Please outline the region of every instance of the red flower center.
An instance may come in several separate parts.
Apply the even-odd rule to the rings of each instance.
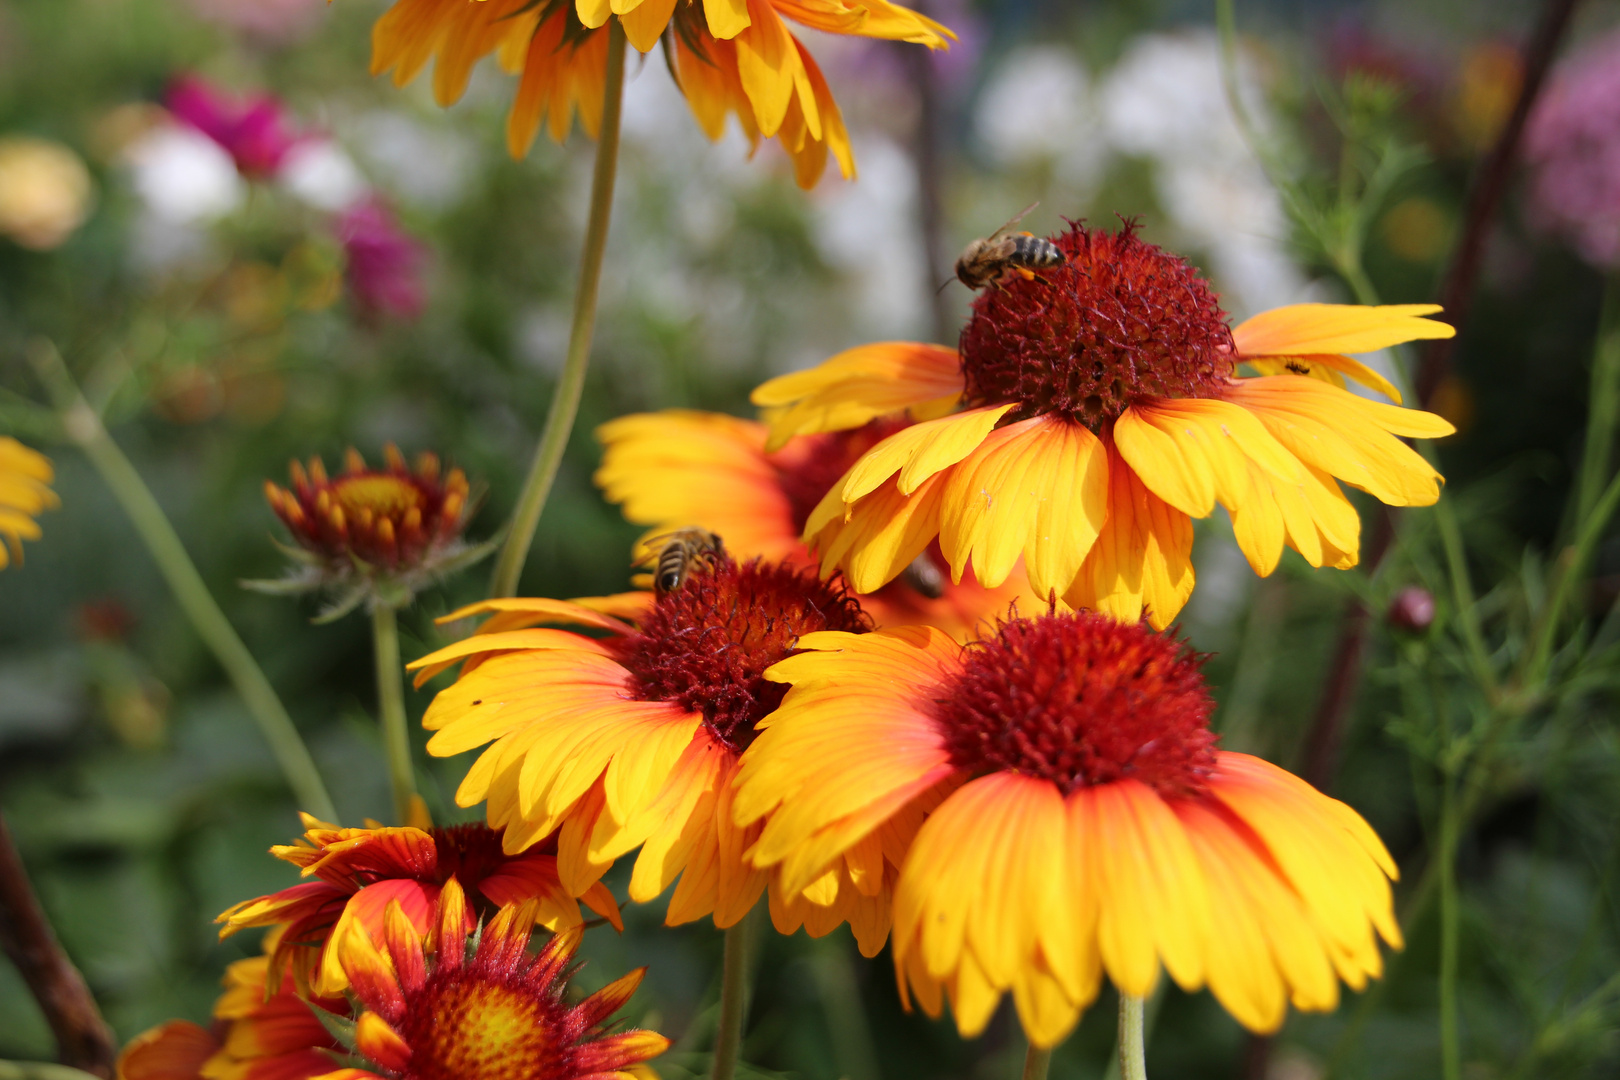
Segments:
[[[1053,240],[1069,260],[1029,281],[1015,274],[981,292],[960,341],[966,400],[974,405],[1020,402],[1011,419],[1051,413],[1094,428],[1119,416],[1131,403],[1147,397],[1215,397],[1233,369],[1233,339],[1215,294],[1188,262],[1134,236],[1134,223],[1127,223],[1119,233],[1091,230],[1077,224]]]
[[[800,635],[823,630],[866,632],[872,624],[840,579],[822,582],[810,571],[755,560],[740,565],[727,556],[713,569],[697,567],[680,587],[662,595],[637,632],[614,643],[619,661],[632,673],[640,700],[668,701],[703,715],[706,725],[717,739],[739,754],[754,738],[754,725],[779,705],[788,687],[763,678],[764,670],[793,653]]]
[[[1172,636],[1155,633],[1142,624],[1124,624],[1096,613],[1052,614],[1004,623],[995,637],[967,649],[961,671],[944,686],[932,709],[955,765],[978,774],[1006,770],[1049,779],[1067,794],[1080,787],[1134,777],[1168,796],[1199,793],[1214,764],[1215,735],[1207,727],[1213,704],[1199,669],[1203,658]]]

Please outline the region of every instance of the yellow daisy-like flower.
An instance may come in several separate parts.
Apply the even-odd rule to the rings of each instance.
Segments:
[[[733,806],[738,826],[765,825],[749,856],[758,865],[779,868],[785,892],[803,887],[895,819],[933,806],[905,857],[895,892],[893,954],[900,983],[933,1016],[948,996],[963,1035],[982,1032],[1003,992],[1011,992],[1030,1042],[1047,1048],[1061,1041],[1096,995],[1104,972],[1125,995],[1147,996],[1162,965],[1184,990],[1206,986],[1239,1021],[1258,1033],[1277,1029],[1289,1003],[1306,1011],[1336,1008],[1339,979],[1358,989],[1383,969],[1375,933],[1399,947],[1389,884],[1397,869],[1375,833],[1354,811],[1257,757],[1217,751],[1207,722],[1213,706],[1194,655],[1175,639],[1089,611],[1009,621],[993,639],[963,648],[932,628],[807,636],[797,654],[767,672],[793,687],[742,760]]]
[[[42,534],[34,518],[42,512],[60,506],[59,499],[49,486],[54,477],[52,466],[47,458],[10,437],[0,437],[0,539],[0,569],[5,568],[14,559],[20,563],[23,556],[21,540],[38,540]]]
[[[671,71],[705,133],[713,140],[723,135],[727,116],[734,114],[751,143],[776,136],[792,157],[800,186],[814,186],[831,152],[846,179],[855,175],[849,136],[822,72],[784,19],[821,31],[945,47],[951,31],[923,16],[884,0],[529,0],[399,0],[377,23],[373,35],[373,74],[392,70],[395,84],[404,85],[435,59],[434,92],[444,106],[461,98],[475,63],[494,52],[502,69],[521,78],[506,130],[509,149],[515,158],[525,155],[543,122],[553,140],[565,139],[576,117],[593,138],[600,126],[605,90],[609,17],[619,17],[630,45],[645,54],[663,41]]]
[[[768,429],[762,424],[721,414],[679,410],[619,417],[596,430],[606,452],[595,479],[610,501],[621,504],[627,520],[652,527],[647,540],[693,525],[719,534],[728,552],[742,560],[755,557],[813,567],[819,562],[800,538],[809,515],[831,487],[865,451],[906,424],[904,420],[880,420],[855,429],[794,439],[777,451],[766,451]],[[953,584],[937,548],[920,553],[900,579],[859,600],[877,626],[933,625],[961,640],[969,640],[1016,605],[1026,612],[1045,607],[1016,574],[996,590],[984,588],[969,573]]]
[[[1453,426],[1435,415],[1367,400],[1342,388],[1346,376],[1400,401],[1395,387],[1349,356],[1417,339],[1451,337],[1454,328],[1428,319],[1439,307],[1302,304],[1266,312],[1230,329],[1212,291],[1187,262],[1135,237],[1132,226],[1111,234],[1076,225],[1054,240],[1067,261],[1029,280],[1013,275],[979,295],[957,351],[906,344],[872,345],[837,356],[814,369],[770,380],[752,398],[769,411],[775,445],[793,436],[852,427],[901,409],[938,417],[906,428],[874,447],[837,483],[807,520],[804,538],[822,554],[824,572],[841,567],[856,590],[869,593],[893,578],[936,537],[957,578],[970,566],[987,587],[1001,584],[1021,557],[1036,594],[1164,628],[1183,607],[1193,587],[1191,520],[1226,506],[1239,544],[1257,574],[1270,574],[1287,544],[1314,566],[1352,567],[1358,559],[1360,521],[1338,482],[1362,489],[1390,505],[1429,505],[1439,497],[1440,474],[1396,436],[1431,438],[1452,434]],[[1237,378],[1242,363],[1261,374]]]
[[[488,822],[504,831],[506,850],[514,853],[556,832],[557,870],[564,886],[576,895],[586,891],[617,858],[640,847],[628,888],[631,900],[648,903],[674,884],[666,918],[671,926],[710,915],[724,929],[749,912],[769,884],[772,920],[783,934],[803,926],[817,937],[848,921],[867,955],[878,952],[890,926],[889,890],[918,815],[897,818],[893,828],[828,866],[818,879],[785,895],[743,856],[760,832],[732,825],[732,783],[740,756],[787,689],[762,673],[794,650],[802,635],[828,630],[863,633],[871,623],[842,585],[793,566],[723,558],[697,565],[674,590],[576,602],[536,599],[490,600],[448,615],[447,620],[491,612],[479,633],[412,663],[420,682],[464,660],[458,682],[438,694],[424,716],[430,754],[449,757],[493,742],[471,766],[455,797],[463,807],[487,800]],[[540,623],[573,625],[589,632],[537,627]]]

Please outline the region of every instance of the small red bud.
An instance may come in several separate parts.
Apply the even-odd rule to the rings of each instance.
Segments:
[[[1435,598],[1427,590],[1417,586],[1408,586],[1398,592],[1391,603],[1387,613],[1387,621],[1393,628],[1413,632],[1423,632],[1434,622],[1436,611]]]

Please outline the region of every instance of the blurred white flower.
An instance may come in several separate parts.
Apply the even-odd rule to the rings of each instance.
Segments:
[[[1308,285],[1287,249],[1289,225],[1277,196],[1233,118],[1221,75],[1218,40],[1212,31],[1146,35],[1135,42],[1104,79],[1100,91],[1102,125],[1110,143],[1118,152],[1148,158],[1154,162],[1158,200],[1183,244],[1207,253],[1226,308],[1238,317],[1304,298]],[[1240,53],[1238,83],[1248,111],[1263,131],[1268,127],[1268,114],[1252,62]]]
[[[1106,148],[1098,138],[1099,117],[1087,69],[1070,51],[1052,45],[1019,49],[1005,58],[982,93],[975,116],[975,132],[999,165],[1020,166],[1050,162],[1061,180],[1082,187],[1095,179],[1107,158]]]
[[[37,250],[50,250],[62,244],[87,218],[93,200],[93,185],[89,172],[79,156],[62,144],[38,138],[13,136],[0,139],[0,232],[23,246]]]
[[[368,196],[370,186],[348,153],[336,143],[327,139],[315,139],[299,143],[287,153],[277,177],[280,184],[293,195],[314,208],[330,212],[338,212],[352,207]]]
[[[853,325],[848,328],[850,341],[914,337],[927,332],[929,308],[917,209],[917,178],[912,158],[894,142],[882,137],[863,139],[857,134],[855,141],[862,174],[859,183],[830,186],[819,191],[815,217],[817,242],[824,258],[852,279],[855,297]]]
[[[220,145],[193,127],[165,124],[154,128],[129,145],[125,152],[135,190],[150,213],[169,223],[188,224],[217,220],[242,205],[247,189],[232,158]]]
[[[405,202],[428,209],[441,210],[455,205],[464,194],[476,163],[477,143],[447,126],[433,126],[398,110],[377,109],[363,115],[356,126],[356,138],[351,141],[375,175],[381,178],[384,187]]]

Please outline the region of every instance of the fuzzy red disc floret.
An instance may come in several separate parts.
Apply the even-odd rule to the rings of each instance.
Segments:
[[[680,587],[662,595],[637,632],[617,640],[612,646],[619,661],[631,672],[639,700],[669,701],[704,716],[705,723],[715,737],[739,754],[754,739],[754,725],[779,705],[788,687],[765,679],[764,670],[793,653],[800,635],[823,630],[867,632],[873,625],[840,577],[821,582],[812,571],[754,560],[740,565],[728,556],[712,569],[697,566]]]
[[[954,764],[977,775],[1006,770],[1049,779],[1067,794],[1081,787],[1134,778],[1169,796],[1201,793],[1213,767],[1216,737],[1207,726],[1214,705],[1200,670],[1204,658],[1173,636],[1156,633],[1144,624],[1125,624],[1094,612],[1050,614],[1004,623],[996,636],[966,649],[961,670],[943,687],[931,707]]]
[[[1233,370],[1234,341],[1215,293],[1187,261],[1135,236],[1135,222],[1126,222],[1119,232],[1088,229],[1080,222],[1052,240],[1068,259],[1062,266],[1042,270],[1034,281],[1013,274],[981,292],[959,342],[967,403],[974,405],[1020,403],[1011,420],[1051,413],[1094,428],[1119,416],[1131,404],[1146,397],[1215,397]]]

